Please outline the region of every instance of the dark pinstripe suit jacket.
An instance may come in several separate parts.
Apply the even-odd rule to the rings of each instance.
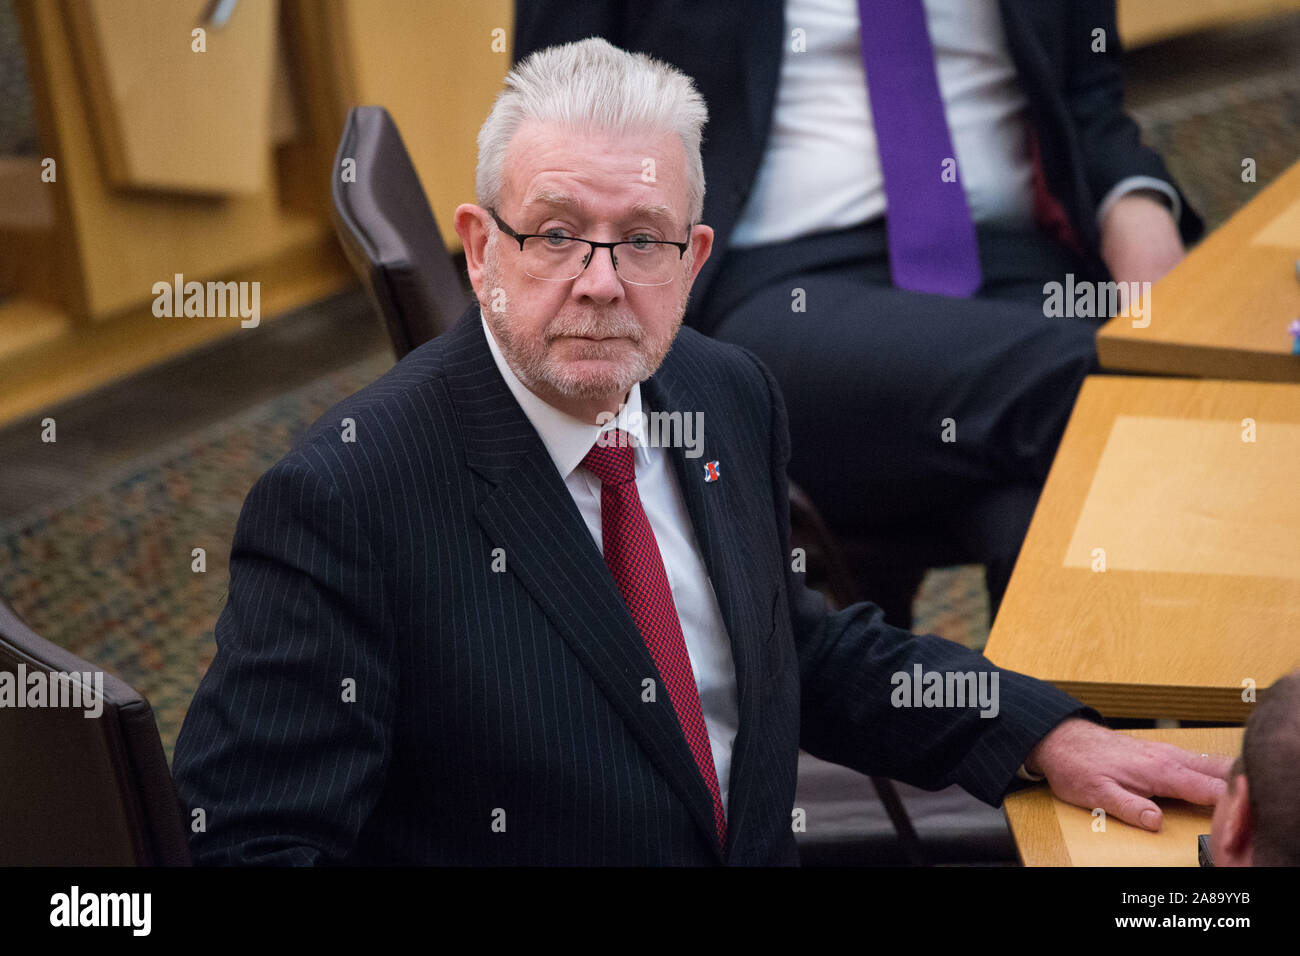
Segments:
[[[864,603],[833,615],[791,568],[785,471],[789,449],[783,402],[772,378],[752,354],[683,328],[662,367],[642,385],[646,409],[704,413],[703,457],[670,453],[732,642],[740,713],[730,781],[728,847],[717,847],[708,795],[666,696],[643,703],[642,682],[655,667],[578,510],[542,443],[495,368],[474,305],[452,331],[413,352],[382,378],[333,408],[249,492],[233,542],[229,599],[215,629],[219,650],[187,715],[174,756],[182,803],[205,811],[206,830],[191,837],[196,859],[208,863],[790,864],[798,861],[791,825],[799,745],[825,759],[934,788],[954,782],[997,804],[1032,745],[1080,704],[1042,682],[1001,671],[999,717],[981,719],[976,709],[906,709],[890,706],[894,671],[992,669],[986,659],[939,637],[915,637],[885,624],[876,608]],[[705,483],[703,462],[720,461],[720,481]],[[342,440],[344,418],[355,421],[355,442]]]

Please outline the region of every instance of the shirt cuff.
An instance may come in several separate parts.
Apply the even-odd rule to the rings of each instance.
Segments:
[[[1041,782],[1046,779],[1044,775],[1032,774],[1027,771],[1023,763],[1016,772],[1019,779],[1034,783]]]
[[[1152,190],[1158,192],[1167,199],[1170,211],[1176,225],[1179,225],[1182,210],[1180,197],[1176,189],[1170,184],[1154,177],[1143,175],[1134,175],[1120,180],[1108,193],[1098,208],[1097,219],[1099,225],[1104,222],[1105,217],[1115,203],[1123,196],[1139,190]]]

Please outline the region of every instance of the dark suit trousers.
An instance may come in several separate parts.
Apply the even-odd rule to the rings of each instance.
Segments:
[[[993,609],[999,603],[1083,377],[1096,371],[1095,332],[1099,321],[1043,317],[1043,284],[1073,271],[1077,279],[1097,279],[1074,254],[1043,236],[982,229],[978,233],[985,284],[976,298],[965,300],[897,290],[890,283],[884,225],[875,224],[754,248],[729,250],[705,301],[692,305],[691,314],[706,318],[718,338],[750,348],[772,369],[784,392],[793,444],[790,476],[809,493],[835,533],[868,535],[937,534],[951,541],[967,560],[985,564]],[[803,289],[804,312],[795,311],[796,289]]]

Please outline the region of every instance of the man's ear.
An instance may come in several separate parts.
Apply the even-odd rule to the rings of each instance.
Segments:
[[[454,214],[454,227],[461,240],[464,249],[468,276],[477,296],[481,299],[481,286],[485,249],[491,233],[491,215],[481,207],[473,204],[460,204]]]
[[[693,284],[700,270],[710,256],[714,237],[714,232],[710,226],[700,224],[693,227],[690,239],[691,246],[692,266],[690,281]]]
[[[1252,822],[1250,813],[1249,786],[1246,776],[1241,774],[1229,781],[1229,791],[1220,799],[1227,802],[1223,813],[1216,815],[1221,833],[1217,834],[1218,851],[1214,860],[1215,866],[1251,866],[1253,857]],[[1220,861],[1220,856],[1226,857]]]

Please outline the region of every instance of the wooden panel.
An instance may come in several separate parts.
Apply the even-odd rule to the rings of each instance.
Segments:
[[[270,143],[270,108],[277,20],[275,0],[240,0],[226,24],[218,28],[202,20],[209,0],[64,0],[70,40],[81,70],[82,85],[109,180],[119,187],[218,193],[256,193],[267,188]],[[193,51],[191,31],[197,27],[205,30],[204,52]]]
[[[477,0],[473,5],[455,0],[435,0],[414,4],[399,0],[342,0],[340,5],[353,73],[355,104],[384,105],[392,115],[404,139],[449,249],[460,250],[459,240],[451,224],[456,205],[473,201],[478,130],[490,109],[510,64],[513,5],[507,0]],[[504,30],[503,51],[493,52],[493,29]]]
[[[302,132],[298,110],[293,93],[290,67],[287,48],[281,36],[276,45],[274,80],[272,84],[270,118],[271,142],[277,146],[288,143],[300,137]]]
[[[1287,324],[1300,316],[1300,282],[1297,278],[1297,261],[1300,257],[1300,166],[1298,162],[1188,254],[1184,261],[1151,288],[1148,326],[1135,329],[1136,319],[1118,316],[1107,322],[1098,335],[1098,354],[1103,367],[1119,370],[1203,377],[1300,382],[1300,356],[1294,355]]]
[[[1094,818],[1089,810],[1057,800],[1045,783],[1007,796],[1004,806],[1021,858],[1025,866],[1198,866],[1197,835],[1210,833],[1212,809],[1175,800],[1155,798],[1164,815],[1161,831],[1152,833],[1110,817],[1105,820],[1105,830],[1094,830]],[[1180,728],[1175,729],[1123,731],[1137,738],[1173,744],[1191,751],[1236,756],[1241,751],[1242,728]]]
[[[349,51],[342,22],[342,8],[337,2],[322,3],[317,0],[281,0],[281,35],[284,46],[289,85],[298,126],[298,137],[277,149],[277,176],[283,209],[329,219],[331,204],[329,181],[334,172],[333,161],[349,106],[356,102]]]
[[[257,335],[255,329],[242,330],[238,319],[208,318],[156,318],[149,305],[90,328],[72,328],[65,315],[23,298],[0,303],[0,426],[26,416],[42,413],[67,400],[230,334]],[[324,238],[311,246],[297,249],[275,260],[261,263],[252,272],[231,276],[234,281],[260,281],[269,275],[275,278],[261,289],[261,323],[271,322],[296,307],[340,292],[356,283],[335,241]]]
[[[40,299],[47,305],[57,305],[59,301],[55,289],[61,278],[56,195],[57,184],[42,182],[41,157],[0,157],[0,298],[19,292]],[[36,314],[20,317],[11,310],[0,310],[0,355],[9,354],[36,334],[39,339],[50,327],[43,305]]]
[[[1188,32],[1266,16],[1300,8],[1300,0],[1118,0],[1117,14],[1119,33],[1125,46],[1133,47]]]
[[[119,192],[107,182],[96,159],[92,133],[59,4],[20,0],[15,4],[22,24],[45,149],[57,159],[61,233],[61,292],[75,318],[105,319],[152,301],[152,284],[180,272],[192,280],[206,281],[238,274],[297,249],[309,249],[333,233],[327,220],[319,216],[300,216],[281,210],[274,190],[228,199]],[[252,277],[273,280],[273,272]]]
[[[27,298],[8,298],[0,303],[0,368],[7,358],[20,354],[29,355],[32,350],[57,340],[70,331],[70,324],[66,315],[54,306]],[[3,389],[7,392],[13,388],[12,383],[5,379]]]
[[[0,156],[0,228],[24,231],[43,231],[53,229],[55,222],[54,184],[41,182],[42,166],[40,157]]]
[[[62,308],[63,298],[60,294],[65,275],[61,267],[61,252],[58,241],[58,233],[54,230],[37,231],[0,229],[0,296],[17,295],[29,297],[42,303],[41,313],[47,307]],[[11,313],[6,313],[5,322],[20,321]],[[10,330],[0,328],[0,338],[5,338]],[[30,322],[19,322],[24,327],[30,327]]]
[[[992,630],[985,653],[1001,666],[1049,680],[1110,716],[1241,721],[1251,706],[1240,699],[1244,679],[1263,687],[1300,664],[1300,580],[1294,572],[1300,531],[1300,500],[1296,496],[1296,428],[1300,423],[1300,385],[1094,377],[1084,383]],[[1114,443],[1115,423],[1128,415],[1147,418],[1139,432]],[[1094,548],[1119,552],[1119,565],[1093,571]],[[1097,515],[1119,513],[1130,526],[1107,536],[1114,523]],[[1254,442],[1242,441],[1244,419],[1254,420]],[[1270,555],[1264,566],[1253,556]],[[1110,451],[1100,478],[1099,465]]]

